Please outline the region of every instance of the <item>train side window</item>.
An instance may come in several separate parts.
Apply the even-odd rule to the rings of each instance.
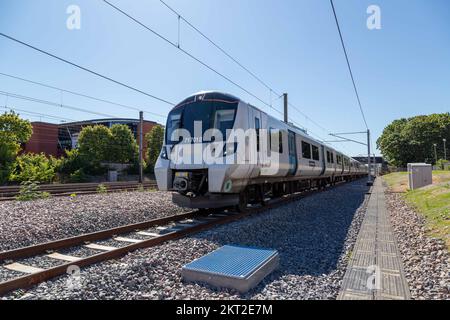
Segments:
[[[328,151],[326,151],[327,157],[327,163],[331,163],[331,161],[330,152]]]
[[[304,141],[302,141],[302,157],[307,159],[311,159],[311,145],[308,143]]]
[[[312,154],[313,160],[319,161],[320,159],[319,152],[319,148],[317,146],[313,145],[312,146]]]
[[[334,153],[330,153],[331,155],[331,163],[334,164],[335,163],[334,158]]]
[[[257,150],[259,153],[260,149],[260,122],[259,118],[255,118],[255,128],[256,132],[257,146]]]

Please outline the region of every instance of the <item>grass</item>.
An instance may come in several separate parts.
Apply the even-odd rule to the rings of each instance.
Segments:
[[[396,192],[404,192],[407,190],[408,186],[408,176],[407,172],[395,172],[397,173],[393,173],[383,176],[383,178],[386,182],[391,190],[391,191]]]
[[[425,217],[428,231],[430,235],[444,240],[447,244],[447,248],[450,248],[450,171],[433,171],[433,184],[416,190],[407,190],[408,180],[407,174],[403,172],[390,174],[383,177],[391,190],[399,192],[404,192],[403,196],[407,203],[413,206],[421,214]]]

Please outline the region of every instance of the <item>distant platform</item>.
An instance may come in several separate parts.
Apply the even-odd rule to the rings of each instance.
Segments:
[[[263,279],[277,268],[279,264],[279,253],[275,250],[238,246],[226,245],[186,265],[182,269],[182,276],[184,281],[206,283],[215,287],[222,288],[229,288],[234,289],[242,293],[246,292],[258,285]]]

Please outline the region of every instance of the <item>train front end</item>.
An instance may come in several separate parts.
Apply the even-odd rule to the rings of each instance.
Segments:
[[[159,158],[155,166],[155,173],[159,190],[166,191],[176,191],[173,195],[173,202],[179,206],[193,208],[215,208],[236,205],[238,201],[235,193],[236,189],[229,177],[232,170],[237,147],[237,143],[227,143],[227,138],[234,127],[237,120],[240,102],[238,98],[226,94],[215,92],[202,92],[189,97],[172,109],[168,116],[163,147]]]

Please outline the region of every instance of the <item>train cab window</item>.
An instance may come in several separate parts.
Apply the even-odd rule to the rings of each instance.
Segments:
[[[181,123],[182,109],[178,109],[173,111],[169,114],[167,121],[167,125],[166,134],[167,135],[166,140],[168,142],[177,142],[177,140],[172,139],[177,137],[172,137],[172,133],[175,133],[176,130],[181,128]]]
[[[331,155],[331,163],[334,164],[335,163],[334,158],[334,153],[330,153]]]
[[[232,128],[235,120],[235,116],[238,106],[238,102],[229,102],[210,99],[194,100],[178,106],[171,111],[168,116],[166,130],[166,144],[182,143],[181,142],[189,144],[203,141],[204,133],[209,129],[219,129],[222,133],[224,141],[226,137],[226,130]],[[191,135],[183,140],[179,139],[180,133],[177,129],[184,129]],[[200,123],[202,131],[198,132],[194,127]]]
[[[260,120],[259,118],[255,118],[255,127],[257,143],[257,150],[259,153],[260,149]]]
[[[313,145],[312,146],[312,154],[313,160],[319,161],[320,159],[319,152],[319,148],[317,146]]]
[[[326,152],[327,156],[327,163],[331,163],[331,156],[329,151]]]
[[[311,159],[311,145],[308,143],[304,141],[302,141],[302,157],[307,159]]]

